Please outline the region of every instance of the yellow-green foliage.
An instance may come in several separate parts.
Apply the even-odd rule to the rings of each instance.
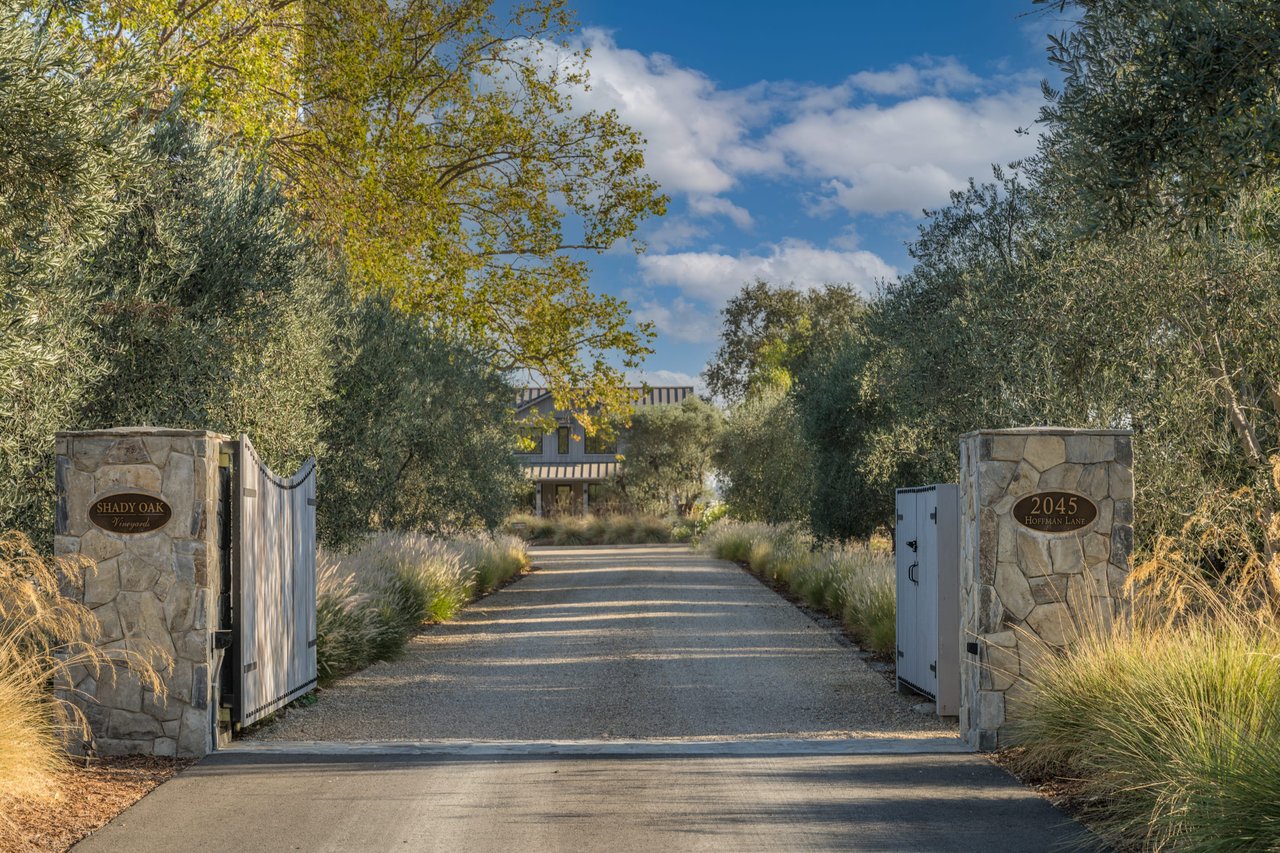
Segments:
[[[419,534],[385,533],[369,537],[360,548],[346,555],[322,550],[318,561],[317,654],[320,675],[328,680],[395,655],[422,623],[449,620],[467,602],[526,570],[529,563],[524,543],[513,535],[469,536],[444,541]]]
[[[1015,760],[1025,773],[1076,778],[1090,806],[1091,823],[1110,841],[1127,850],[1280,851],[1280,630],[1266,592],[1266,579],[1255,574],[1253,583],[1211,586],[1196,565],[1183,562],[1181,553],[1164,546],[1130,578],[1135,592],[1132,618],[1109,626],[1088,625],[1068,652],[1041,651],[1036,673],[1014,689],[1023,695],[1010,708],[1016,741],[1026,748]]]
[[[93,673],[99,682],[112,677],[116,667],[126,667],[136,672],[147,687],[164,696],[164,686],[154,665],[158,661],[137,649],[101,651],[93,643],[100,626],[90,610],[61,594],[61,589],[78,589],[87,565],[76,560],[41,557],[23,534],[12,532],[0,536],[0,793],[24,798],[45,795],[65,764],[63,744],[89,735],[82,713],[69,702],[73,671],[83,668]]]
[[[783,586],[810,606],[840,619],[849,631],[867,648],[883,655],[891,654],[895,646],[895,623],[896,613],[893,562],[888,550],[873,544],[848,544],[817,548],[810,537],[786,527],[757,523],[745,523],[723,520],[712,525],[702,537],[700,545],[703,550],[717,557],[746,564],[752,572],[769,581]]]

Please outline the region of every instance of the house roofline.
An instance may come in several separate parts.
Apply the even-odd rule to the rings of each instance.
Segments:
[[[648,389],[640,386],[629,386],[628,390],[636,392],[636,398],[631,402],[641,405],[651,405],[642,401],[656,391],[668,390],[687,392],[680,396],[683,399],[694,394],[694,386],[648,386]],[[551,397],[551,391],[547,389],[526,388],[525,391],[538,390],[542,392],[522,402],[517,401],[516,410],[517,414]]]

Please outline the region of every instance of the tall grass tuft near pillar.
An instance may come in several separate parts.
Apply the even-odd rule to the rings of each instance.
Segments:
[[[1016,687],[1020,697],[1010,709],[1014,736],[1022,748],[1011,755],[1014,769],[1029,776],[1075,779],[1088,824],[1121,850],[1280,851],[1280,631],[1262,562],[1245,560],[1228,581],[1207,582],[1199,561],[1166,539],[1129,579],[1134,596],[1132,619],[1110,626],[1088,625],[1073,646],[1064,651],[1042,648],[1036,674]]]
[[[83,713],[68,701],[78,673],[90,674],[99,682],[112,677],[117,666],[135,671],[147,688],[162,696],[166,692],[157,667],[166,663],[142,649],[103,651],[94,644],[100,626],[90,610],[61,592],[79,588],[92,564],[79,559],[42,557],[22,533],[12,532],[0,536],[0,797],[38,797],[48,794],[66,763],[65,745],[91,736]],[[0,808],[0,823],[5,809]]]
[[[422,623],[448,621],[468,602],[528,569],[529,562],[524,543],[516,537],[470,535],[447,541],[413,533],[383,533],[368,538],[357,550],[345,555],[321,550],[318,563],[317,642],[318,668],[322,678],[328,680],[396,655]]]
[[[715,523],[703,535],[699,543],[702,550],[716,557],[745,564],[749,570],[769,582],[783,586],[814,609],[823,611],[839,619],[864,647],[883,656],[891,656],[895,648],[895,627],[896,609],[893,559],[889,550],[872,543],[834,545],[818,548],[809,536],[786,527],[723,520]]]

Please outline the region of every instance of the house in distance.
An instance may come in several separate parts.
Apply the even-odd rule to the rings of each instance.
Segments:
[[[554,431],[544,433],[540,428],[524,435],[534,443],[532,449],[519,451],[517,455],[526,476],[533,484],[531,511],[540,516],[555,512],[589,512],[604,486],[619,474],[618,454],[625,454],[626,429],[619,430],[616,439],[607,441],[597,436],[588,436],[570,411],[556,409],[548,388],[523,388],[517,402],[517,419],[552,415],[557,425]],[[667,386],[631,389],[635,407],[679,404],[694,393],[692,387]]]

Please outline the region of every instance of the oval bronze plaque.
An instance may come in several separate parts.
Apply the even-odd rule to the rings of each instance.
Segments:
[[[1013,507],[1013,516],[1022,525],[1037,532],[1056,533],[1076,531],[1089,525],[1097,518],[1098,508],[1092,500],[1077,494],[1058,491],[1046,491],[1023,496]]]
[[[88,513],[90,521],[99,528],[115,533],[132,534],[148,533],[160,529],[170,520],[172,513],[170,506],[160,498],[138,493],[120,493],[97,499],[91,504]]]

